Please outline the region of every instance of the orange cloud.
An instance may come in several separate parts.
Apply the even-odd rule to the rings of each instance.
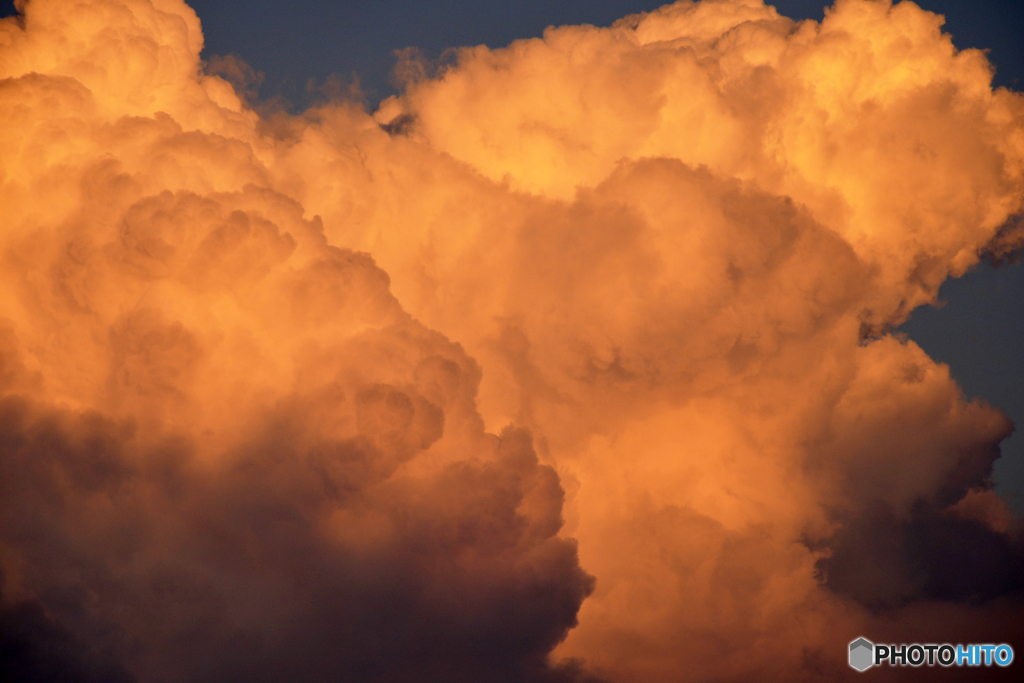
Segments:
[[[561,27],[502,49],[465,48],[451,69],[414,82],[371,114],[344,102],[262,121],[222,79],[201,70],[199,19],[177,0],[32,1],[0,26],[0,117],[0,188],[3,216],[0,349],[0,552],[5,622],[21,628],[23,649],[52,659],[82,680],[335,680],[341,670],[354,680],[821,680],[846,676],[845,645],[859,634],[897,642],[1014,641],[1023,566],[1019,533],[987,480],[1010,422],[981,400],[967,401],[945,368],[887,330],[976,263],[982,250],[1013,251],[1024,194],[1024,97],[992,87],[983,53],[955,50],[938,17],[910,3],[839,0],[822,22],[793,22],[757,0],[684,1],[604,27]]]

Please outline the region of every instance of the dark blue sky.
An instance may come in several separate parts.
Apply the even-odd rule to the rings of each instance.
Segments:
[[[446,47],[482,44],[497,48],[516,39],[539,36],[548,25],[588,23],[605,26],[627,14],[653,9],[665,3],[658,0],[525,0],[517,2],[486,0],[435,0],[431,2],[399,0],[383,3],[370,0],[344,0],[339,2],[252,0],[195,0],[191,3],[203,21],[208,54],[237,54],[266,76],[262,96],[282,95],[292,101],[302,100],[309,78],[320,81],[332,74],[347,78],[356,73],[371,104],[392,92],[388,78],[394,63],[393,51],[410,46],[418,47],[429,57],[437,57]],[[921,0],[922,7],[947,15],[947,26],[959,47],[987,47],[998,68],[996,84],[1009,86],[1024,77],[1024,67],[1020,37],[1024,19],[1024,2],[1017,0]],[[774,3],[781,13],[791,17],[822,19],[823,0],[782,0]]]
[[[347,82],[357,76],[370,106],[394,91],[389,82],[395,50],[411,46],[419,47],[427,57],[437,57],[446,47],[481,44],[498,47],[518,38],[539,36],[547,25],[589,23],[604,26],[627,14],[652,9],[664,3],[654,0],[528,0],[517,2],[486,0],[390,1],[352,0],[333,2],[306,0],[191,0],[203,23],[206,40],[205,57],[235,53],[264,75],[260,98],[280,96],[297,107],[308,101],[306,83],[322,84],[332,74]],[[983,267],[963,278],[947,282],[940,291],[945,307],[919,309],[902,329],[936,360],[948,363],[968,396],[981,396],[1005,410],[1024,431],[1024,266]],[[919,0],[920,6],[945,15],[956,46],[986,48],[996,68],[995,85],[1024,90],[1024,2],[1020,0]],[[997,467],[997,488],[1007,497],[1019,496],[1016,507],[1024,512],[1024,435],[1016,434],[1004,443],[1004,457]],[[781,13],[791,17],[821,19],[823,3],[812,0],[779,0],[774,3]],[[13,14],[13,1],[0,0],[0,15]]]

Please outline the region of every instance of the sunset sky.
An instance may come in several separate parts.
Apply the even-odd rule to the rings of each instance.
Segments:
[[[696,681],[1015,680],[1020,668],[851,670],[846,645],[860,635],[878,643],[1008,643],[1024,654],[1024,436],[1011,434],[1024,415],[1024,155],[1024,4],[1008,0],[909,2],[688,2],[313,2],[138,0],[32,0],[0,13],[0,365],[0,680],[142,683],[266,681],[613,683]]]

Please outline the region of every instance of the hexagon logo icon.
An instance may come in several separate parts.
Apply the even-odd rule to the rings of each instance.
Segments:
[[[862,672],[873,665],[873,643],[861,637],[849,643],[849,665],[858,671]]]

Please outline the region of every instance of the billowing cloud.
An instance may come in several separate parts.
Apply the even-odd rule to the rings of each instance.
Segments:
[[[559,537],[563,492],[555,471],[538,462],[529,433],[514,429],[488,435],[473,403],[481,371],[458,345],[412,319],[389,290],[389,279],[368,254],[329,244],[319,218],[307,218],[297,201],[275,190],[255,130],[256,121],[220,79],[198,76],[199,24],[179,3],[92,3],[69,9],[60,3],[33,2],[25,8],[24,30],[7,20],[4,98],[7,131],[4,153],[4,348],[0,475],[4,592],[5,671],[28,680],[224,681],[229,680],[558,680],[544,657],[565,636],[594,580],[579,568],[574,541]],[[54,64],[32,54],[52,52],[58,40],[69,46]]]
[[[425,69],[371,115],[346,102],[260,119],[215,72],[253,77],[235,58],[202,70],[199,19],[178,0],[30,1],[0,27],[0,117],[0,201],[2,205],[0,468],[1,636],[18,647],[23,680],[140,680],[540,681],[813,680],[846,676],[845,645],[860,634],[884,642],[1020,642],[1023,572],[1020,532],[988,480],[1009,420],[980,400],[967,400],[945,368],[887,330],[986,254],[1013,255],[1024,201],[1024,97],[991,84],[983,53],[955,50],[938,17],[907,3],[840,0],[821,22],[792,22],[757,0],[684,1],[604,27],[561,27],[502,49],[468,48],[435,76]]]

